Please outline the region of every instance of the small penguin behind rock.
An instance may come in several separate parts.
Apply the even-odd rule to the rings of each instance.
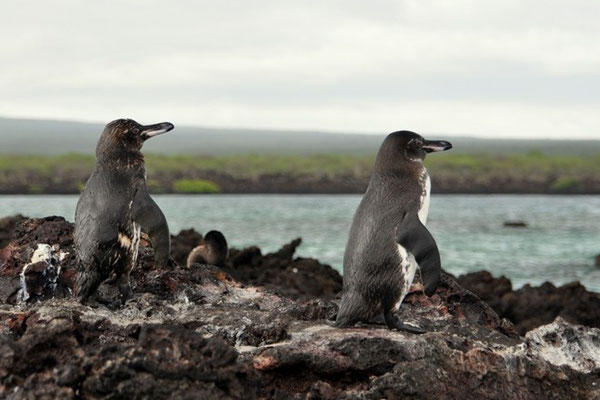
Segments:
[[[74,240],[79,266],[76,288],[76,294],[79,301],[84,302],[93,294],[101,283],[111,276],[116,277],[117,285],[123,302],[131,296],[129,276],[137,261],[138,251],[142,231],[149,236],[154,252],[156,266],[166,267],[170,259],[170,238],[169,229],[164,214],[150,196],[147,189],[144,159],[141,149],[146,140],[172,130],[174,126],[167,122],[144,126],[130,119],[119,119],[107,124],[96,146],[96,162],[95,167],[76,206]]]
[[[441,269],[439,251],[433,238],[425,226],[429,208],[430,180],[423,162],[427,153],[448,150],[453,146],[447,141],[429,141],[414,132],[398,131],[388,135],[381,146],[376,159],[374,171],[365,194],[354,216],[344,257],[344,267],[342,299],[336,321],[337,327],[348,327],[360,322],[366,323],[383,314],[388,328],[423,333],[421,329],[403,324],[396,314],[404,298],[409,292],[417,267],[420,269],[426,294],[430,296],[434,293],[441,279]]]
[[[207,233],[200,244],[192,250],[188,256],[186,264],[189,269],[193,263],[214,265],[220,267],[224,266],[228,255],[228,245],[224,236],[221,232],[213,230]]]

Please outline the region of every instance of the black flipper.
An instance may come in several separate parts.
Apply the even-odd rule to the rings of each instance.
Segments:
[[[408,252],[412,253],[419,266],[426,294],[430,296],[436,291],[441,279],[441,264],[439,251],[434,239],[428,230],[421,222],[416,213],[411,213],[406,215],[398,227],[396,233],[396,237],[397,243],[404,247]]]
[[[131,211],[133,221],[140,225],[142,230],[150,237],[154,251],[155,261],[157,265],[164,267],[168,266],[171,245],[170,240],[170,235],[168,225],[164,215],[158,206],[145,190],[138,190],[132,204]]]

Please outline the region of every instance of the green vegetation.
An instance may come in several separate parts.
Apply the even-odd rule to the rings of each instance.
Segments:
[[[42,186],[38,184],[30,184],[28,188],[28,194],[43,194],[44,192],[44,190]]]
[[[552,184],[551,189],[554,191],[558,191],[573,190],[579,188],[581,184],[578,179],[567,177],[561,177],[563,178],[559,178]]]
[[[184,155],[169,156],[152,154],[146,157],[146,166],[149,176],[186,171],[200,171],[224,174],[240,179],[255,179],[263,175],[289,175],[293,176],[304,175],[333,177],[347,174],[365,176],[370,175],[374,157],[366,156],[351,156],[334,154],[330,155],[290,156],[258,155],[246,155],[211,157]]]
[[[208,180],[198,179],[190,180],[192,179],[181,179],[173,182],[173,190],[175,193],[194,194],[210,194],[219,193],[220,189],[218,185]]]
[[[150,154],[146,156],[149,189],[154,193],[225,193],[267,190],[271,192],[318,192],[332,188],[331,192],[362,192],[372,171],[374,156],[332,154],[318,155],[259,155],[251,154],[213,157],[185,155],[160,155]],[[426,164],[435,182],[436,192],[464,193],[509,192],[518,193],[600,193],[600,154],[585,156],[548,155],[534,151],[524,154],[502,155],[446,153],[427,156]],[[28,156],[0,155],[0,193],[79,193],[93,168],[95,158],[91,155],[68,154],[56,156]]]

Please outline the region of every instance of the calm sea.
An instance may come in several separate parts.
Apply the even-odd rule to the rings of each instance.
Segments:
[[[600,268],[594,266],[594,256],[600,253],[600,196],[549,196],[517,195],[513,196],[433,195],[431,203],[428,227],[436,239],[441,252],[443,267],[455,275],[485,269],[497,276],[504,275],[511,279],[515,288],[529,283],[537,285],[547,280],[557,284],[578,280],[591,290],[600,291]],[[166,215],[172,232],[191,227],[203,233],[213,229],[223,231],[232,247],[258,245],[265,252],[273,251],[296,237],[302,237],[303,243],[299,249],[300,256],[317,258],[341,271],[344,248],[352,217],[361,197],[357,195],[214,195],[192,196],[163,195],[154,197]],[[19,213],[35,217],[61,215],[73,221],[77,196],[0,196],[0,217]],[[525,229],[507,228],[502,225],[506,220],[521,220],[529,224]]]

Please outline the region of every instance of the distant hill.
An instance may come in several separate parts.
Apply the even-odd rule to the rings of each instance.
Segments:
[[[176,125],[176,130],[163,137],[148,142],[145,147],[145,152],[173,154],[201,154],[221,155],[250,153],[263,154],[316,154],[335,153],[359,155],[375,153],[385,135],[375,135],[336,133],[328,133],[313,131],[285,131],[246,129],[232,129],[180,126]],[[0,153],[11,154],[40,154],[93,153],[98,138],[103,128],[104,124],[61,121],[0,118]],[[584,155],[600,153],[600,140],[507,140],[435,136],[439,138],[450,140],[454,145],[456,153],[488,153],[501,154],[524,153],[538,151],[548,154]]]

